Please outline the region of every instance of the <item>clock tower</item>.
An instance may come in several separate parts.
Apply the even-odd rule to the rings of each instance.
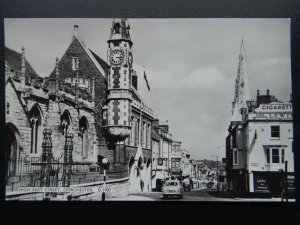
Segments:
[[[118,142],[123,141],[131,134],[131,103],[132,99],[131,86],[131,77],[133,72],[132,65],[133,61],[132,54],[132,43],[129,32],[130,28],[127,19],[114,19],[112,25],[110,37],[108,41],[108,48],[107,55],[110,68],[107,81],[108,83],[108,87],[107,108],[105,107],[103,118],[106,123],[104,127],[104,133],[107,139],[110,144],[115,144]]]

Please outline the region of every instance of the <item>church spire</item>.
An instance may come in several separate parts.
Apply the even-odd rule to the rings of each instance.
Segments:
[[[242,39],[240,47],[239,62],[238,66],[237,77],[235,81],[235,92],[233,106],[232,113],[232,117],[231,121],[240,121],[242,120],[241,113],[241,109],[243,108],[247,108],[247,103],[250,99],[250,95],[249,82],[247,74],[246,63],[246,58],[244,42],[243,37],[242,38]]]

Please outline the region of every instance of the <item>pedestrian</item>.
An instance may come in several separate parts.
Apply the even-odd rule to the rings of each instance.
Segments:
[[[140,182],[141,190],[143,193],[144,183],[144,182],[141,178]]]

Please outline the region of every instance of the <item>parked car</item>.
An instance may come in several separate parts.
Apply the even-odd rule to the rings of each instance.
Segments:
[[[163,191],[162,193],[164,198],[176,196],[180,198],[183,198],[183,188],[179,181],[177,180],[168,180],[167,182],[166,180],[164,187],[163,186]]]
[[[191,186],[190,179],[188,178],[186,179],[184,179],[182,183],[184,191],[191,191]]]

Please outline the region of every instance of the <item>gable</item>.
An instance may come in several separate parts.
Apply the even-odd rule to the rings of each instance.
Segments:
[[[20,75],[21,71],[22,59],[22,55],[19,53],[13,50],[6,47],[5,48],[5,60],[9,66],[13,68],[16,74],[16,75]],[[32,67],[26,59],[25,60],[25,76],[28,76],[36,78],[40,78]]]
[[[72,42],[61,59],[59,60],[58,65],[60,76],[60,80],[64,80],[66,78],[75,78],[76,76],[76,71],[72,69],[72,62],[74,57],[78,57],[79,64],[78,73],[79,78],[88,79],[91,75],[97,76],[101,76],[105,78],[106,74],[105,75],[105,70],[101,67],[89,49],[88,49],[76,38],[74,36]],[[50,79],[55,77],[55,68],[50,75]]]

